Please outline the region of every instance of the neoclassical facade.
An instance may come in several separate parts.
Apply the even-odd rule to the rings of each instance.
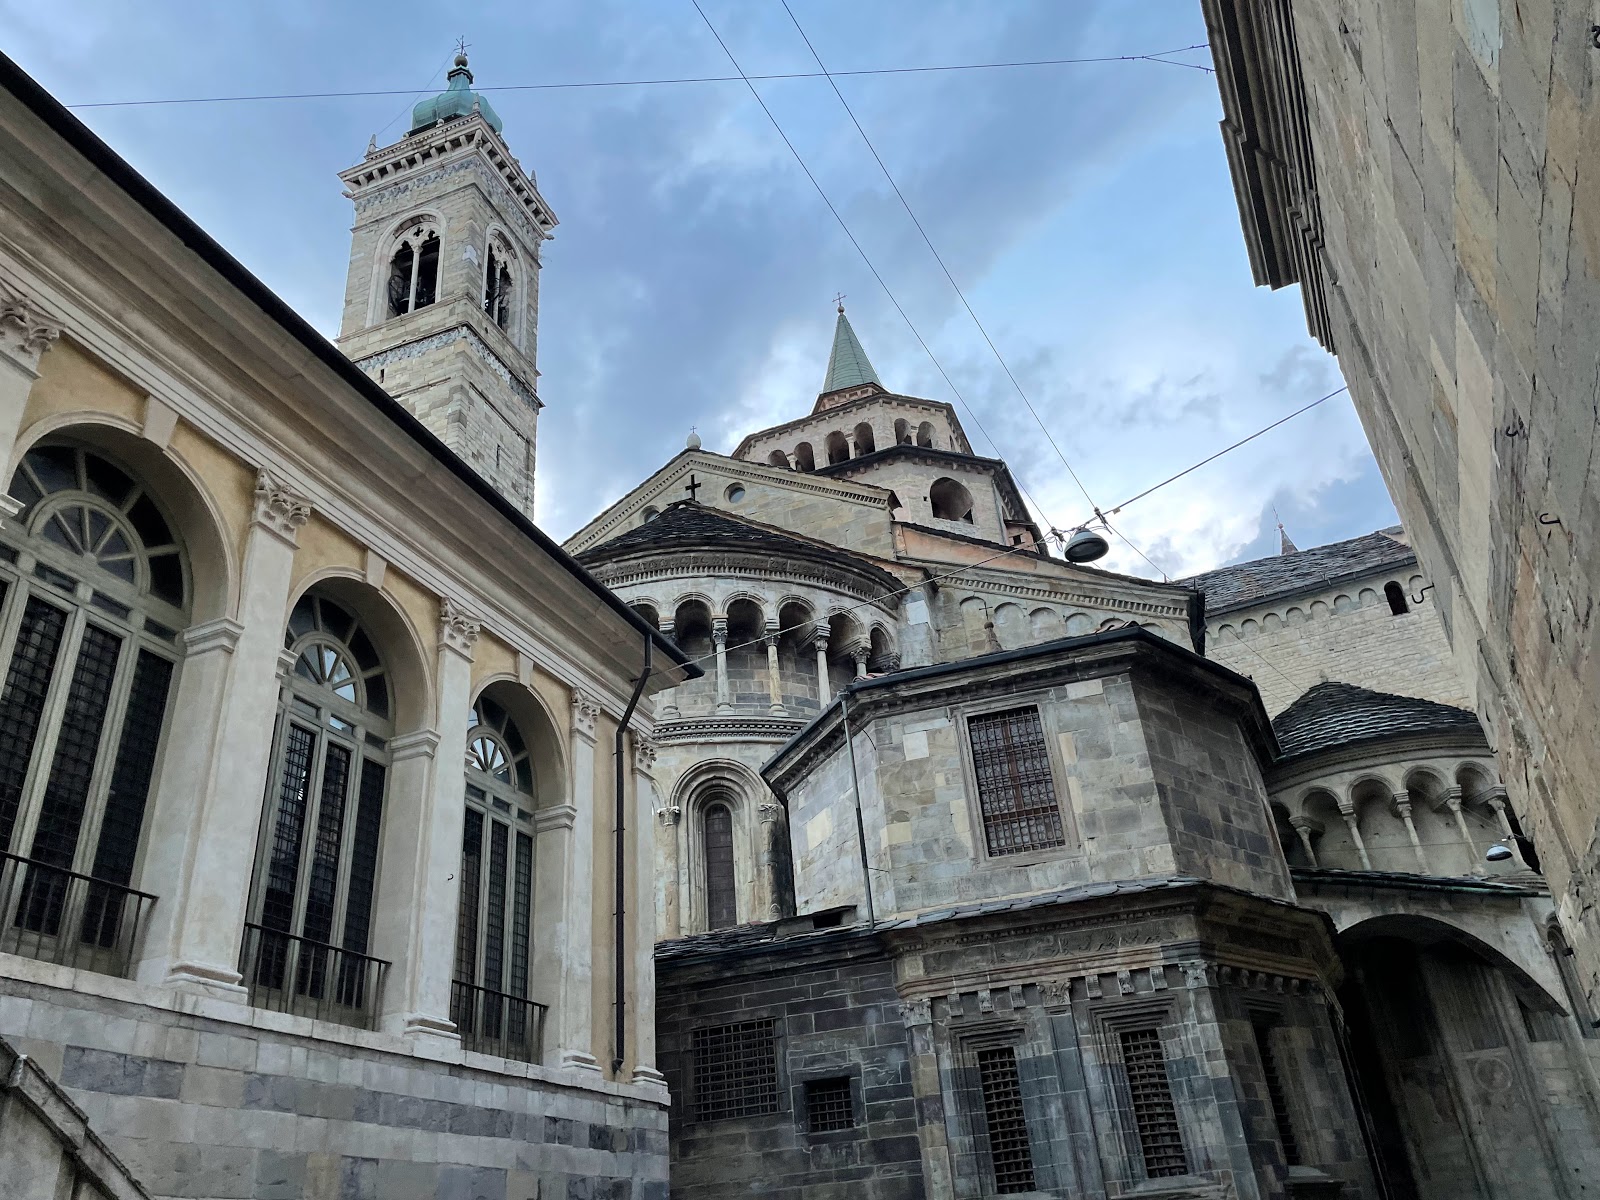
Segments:
[[[445,1192],[466,1178],[499,1194],[566,1194],[570,1181],[614,1180],[664,1195],[666,1089],[653,1061],[654,798],[648,693],[695,677],[687,657],[528,522],[526,497],[432,425],[427,399],[399,401],[281,303],[28,78],[4,62],[0,113],[0,457],[6,462],[0,577],[0,1036],[64,1087],[95,1135],[153,1195],[368,1196]],[[433,372],[483,368],[478,338],[512,367],[510,344],[532,350],[533,199],[519,194],[482,277],[453,279],[470,222],[411,178],[410,201],[440,214],[440,225],[402,253],[365,318],[367,344],[411,348],[418,320],[453,306],[463,320]],[[472,164],[502,149],[491,113],[459,106],[453,87],[384,158]],[[51,1167],[84,1176],[86,1158]]]

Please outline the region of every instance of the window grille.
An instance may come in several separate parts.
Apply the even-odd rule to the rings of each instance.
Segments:
[[[0,849],[8,849],[23,795],[26,778],[67,615],[42,599],[30,598],[25,608],[0,701]]]
[[[853,1128],[855,1123],[850,1081],[849,1077],[834,1078],[806,1081],[804,1088],[808,1131],[812,1133],[829,1132]]]
[[[1129,1088],[1133,1118],[1143,1157],[1147,1176],[1153,1178],[1180,1176],[1188,1173],[1188,1166],[1182,1143],[1161,1040],[1157,1028],[1124,1030],[1120,1035],[1123,1058]]]
[[[1064,845],[1063,826],[1038,709],[1032,706],[972,717],[969,728],[980,805],[989,853],[998,856]]]
[[[1031,1191],[1036,1185],[1014,1048],[1009,1045],[980,1050],[976,1057],[996,1193],[1007,1194]]]
[[[692,1052],[695,1111],[698,1120],[712,1120],[778,1112],[777,1054],[775,1020],[768,1019],[694,1030]]]
[[[731,810],[725,804],[715,804],[706,809],[703,816],[703,828],[707,925],[710,931],[737,925],[737,906],[734,873],[734,859]]]
[[[1273,1022],[1267,1020],[1257,1020],[1254,1024],[1254,1032],[1264,1079],[1285,1163],[1289,1166],[1301,1165],[1302,1160],[1290,1116],[1287,1097],[1272,1045]]]

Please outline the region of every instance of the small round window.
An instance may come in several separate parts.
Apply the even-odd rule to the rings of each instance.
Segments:
[[[745,488],[740,484],[736,483],[729,486],[725,493],[726,498],[728,502],[736,504],[742,501],[745,495]]]

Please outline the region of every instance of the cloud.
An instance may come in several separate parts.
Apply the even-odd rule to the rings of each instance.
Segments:
[[[729,450],[746,432],[809,412],[827,358],[834,292],[846,292],[852,319],[883,378],[894,390],[955,401],[974,444],[989,454],[983,425],[1050,522],[1069,524],[1089,508],[977,330],[825,80],[760,81],[761,94],[955,385],[953,394],[742,83],[490,92],[512,145],[563,222],[542,258],[539,519],[557,537],[575,529],[677,451],[692,425],[713,449]],[[1143,62],[840,78],[839,86],[1032,403],[1100,506],[1111,505],[1336,385],[1333,362],[1306,339],[1297,296],[1252,288],[1217,130],[1215,82],[1200,73]],[[38,8],[0,0],[16,57],[65,100],[423,87],[448,58],[454,35],[426,5],[127,6],[84,0],[68,22],[36,19]],[[104,137],[326,333],[338,332],[351,216],[336,179],[378,129],[398,137],[412,97],[84,110]],[[1213,565],[1259,541],[1266,507],[1287,505],[1306,526],[1344,537],[1392,519],[1347,403],[1339,400],[1132,506],[1115,523],[1171,573]],[[831,70],[1120,54],[1205,40],[1193,0],[1007,3],[811,0],[793,7]],[[641,5],[620,0],[500,1],[479,7],[466,31],[479,86],[729,74],[727,59],[689,4]],[[815,64],[778,3],[701,0],[727,43],[750,73],[811,71]],[[1142,559],[1119,544],[1107,565],[1149,573]]]

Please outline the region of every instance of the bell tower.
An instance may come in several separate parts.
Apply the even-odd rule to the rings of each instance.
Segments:
[[[536,360],[540,249],[558,221],[503,138],[503,124],[486,97],[472,90],[473,76],[463,47],[450,71],[446,90],[415,105],[408,134],[382,149],[373,139],[362,162],[340,174],[356,211],[339,347],[524,513],[533,517],[538,394]]]

